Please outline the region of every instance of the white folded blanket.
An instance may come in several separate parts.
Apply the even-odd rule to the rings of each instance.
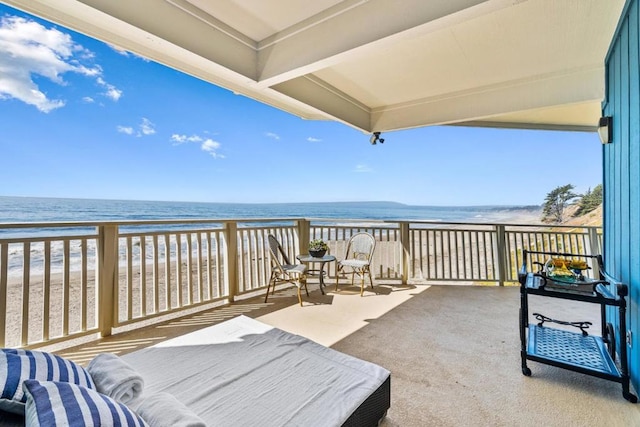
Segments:
[[[206,427],[205,422],[197,415],[172,395],[165,392],[158,392],[158,393],[143,397],[139,405],[136,409],[137,414],[149,425],[155,427]]]
[[[135,371],[129,364],[114,354],[108,353],[100,353],[87,365],[87,370],[91,376],[96,386],[97,391],[110,397],[124,404],[129,404],[135,401],[141,394],[143,390],[144,381],[140,374]]]

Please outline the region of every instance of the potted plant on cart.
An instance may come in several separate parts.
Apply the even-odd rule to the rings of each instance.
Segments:
[[[326,253],[328,249],[328,244],[321,239],[313,239],[309,244],[309,254],[314,257],[319,258],[323,257]]]

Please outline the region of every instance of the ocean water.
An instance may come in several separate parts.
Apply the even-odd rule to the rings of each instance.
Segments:
[[[36,229],[2,229],[1,224],[62,222],[83,222],[146,220],[208,219],[297,218],[301,217],[326,219],[325,223],[338,223],[345,219],[355,219],[365,223],[377,220],[423,220],[445,222],[502,222],[540,208],[523,206],[479,206],[456,207],[412,206],[389,202],[312,203],[263,204],[200,203],[178,202],[136,201],[9,197],[0,196],[0,239],[18,238],[18,242],[8,245],[8,275],[18,277],[23,271],[23,247],[19,239],[70,235],[93,234],[96,227],[67,227],[63,229],[43,226]],[[44,266],[45,244],[36,240],[30,246],[30,272],[40,274]],[[51,268],[55,271],[61,271],[63,263],[63,244],[61,240],[53,240],[50,249]],[[72,240],[70,250],[70,271],[77,271],[81,266],[80,240]],[[163,230],[193,227],[181,224],[171,225],[164,224],[157,226],[151,225],[135,228],[139,231],[159,228]],[[96,241],[91,238],[88,242],[89,266],[95,263]],[[123,261],[126,248],[122,244],[118,251]],[[153,249],[148,241],[147,250],[149,262]],[[170,255],[174,260],[176,247],[172,247]],[[133,227],[121,226],[121,231],[126,232]],[[184,240],[182,250],[186,249]]]
[[[340,219],[387,220],[422,220],[452,222],[501,222],[525,212],[530,212],[540,208],[536,206],[458,206],[454,207],[432,206],[415,206],[392,202],[347,202],[325,203],[288,203],[264,204],[214,203],[152,201],[44,198],[0,196],[0,223],[90,221],[166,220],[173,219],[240,219],[263,218],[292,218],[296,217]]]

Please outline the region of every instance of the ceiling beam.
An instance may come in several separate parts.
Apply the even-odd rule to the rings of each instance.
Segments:
[[[485,127],[484,128],[512,129],[535,130],[567,131],[572,132],[597,132],[598,126],[571,125],[555,124],[547,124],[524,122],[503,122],[481,121],[470,121],[468,122],[462,122],[453,124],[447,126]]]
[[[305,76],[281,83],[273,87],[272,89],[291,98],[295,99],[304,104],[313,106],[313,107],[334,119],[356,128],[364,132],[368,132],[371,128],[371,113],[369,109],[355,100],[319,79],[309,76]]]
[[[371,131],[383,131],[391,129],[403,129],[429,125],[438,125],[485,120],[491,121],[491,117],[516,112],[595,101],[600,102],[604,93],[603,66],[595,66],[560,75],[554,75],[536,79],[513,82],[485,88],[478,88],[472,91],[434,99],[427,99],[417,102],[372,110],[372,124]]]
[[[261,87],[272,86],[344,61],[352,60],[359,55],[367,55],[384,49],[401,39],[431,32],[514,5],[514,0],[454,0],[425,3],[425,0],[403,0],[401,7],[395,2],[384,0],[352,0],[340,4],[310,19],[260,42],[258,46],[258,80]]]
[[[255,78],[255,66],[256,54],[254,49],[247,45],[246,40],[239,39],[236,34],[229,34],[223,27],[216,29],[209,25],[215,21],[205,23],[203,19],[193,17],[189,12],[182,11],[167,2],[154,0],[138,0],[131,2],[111,2],[104,0],[1,0],[7,4],[16,8],[104,42],[137,54],[234,92],[306,119],[323,120],[329,119],[322,112],[309,105],[304,104],[268,88],[258,88],[248,74]],[[174,28],[193,26],[201,29],[204,35],[196,36],[202,46],[197,54],[162,37],[166,29],[154,28],[162,25],[154,24],[152,29],[150,21],[158,18],[159,14],[151,14],[141,11],[154,9],[162,7],[164,17],[170,16],[172,22],[175,16],[180,16],[181,25]],[[151,16],[155,18],[141,18],[123,21],[122,15],[125,9],[111,10],[117,6],[128,8],[133,7],[128,3],[135,3],[137,15]],[[219,64],[210,57],[225,54],[224,49],[234,49],[239,48],[238,55],[230,55],[226,52],[227,60],[219,59],[229,65],[229,61],[236,61],[235,65],[231,64],[235,71]],[[132,21],[143,20],[147,29],[136,28]],[[220,43],[214,51],[206,51],[209,47],[216,38]],[[151,34],[147,30],[158,30],[161,34]],[[211,36],[207,44],[201,41]],[[113,17],[108,13],[114,13],[120,17]],[[180,0],[171,0],[178,5]]]
[[[181,69],[183,64],[175,60],[178,50],[206,59],[211,69],[231,79],[256,82],[256,70],[257,56],[255,43],[245,38],[211,17],[203,13],[196,17],[193,10],[184,7],[184,2],[174,0],[175,5],[167,1],[151,0],[119,1],[103,0],[2,0],[7,4],[105,42],[176,68]]]
[[[218,21],[202,12],[197,16],[193,11],[166,1],[150,0],[120,1],[104,0],[82,0],[82,2],[115,18],[145,32],[204,58],[218,65],[252,80],[256,80],[256,55],[255,46],[246,38],[240,38],[238,34],[230,34],[228,27],[222,27]],[[233,51],[233,55],[228,54]]]

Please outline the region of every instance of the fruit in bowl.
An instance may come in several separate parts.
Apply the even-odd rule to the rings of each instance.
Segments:
[[[565,268],[556,268],[558,269],[554,269],[549,272],[549,275],[557,277],[569,277],[569,276],[573,277],[574,273],[570,270]]]
[[[570,261],[565,259],[557,258],[550,258],[545,265],[545,271],[548,277],[552,278],[556,278],[562,281],[572,282],[576,279],[574,271],[570,270],[569,267]]]
[[[573,270],[584,270],[589,269],[589,266],[588,266],[586,261],[582,260],[571,260],[568,265],[568,269],[569,268]]]
[[[548,262],[549,267],[560,268],[566,268],[569,261],[565,259],[561,258],[551,258]]]

